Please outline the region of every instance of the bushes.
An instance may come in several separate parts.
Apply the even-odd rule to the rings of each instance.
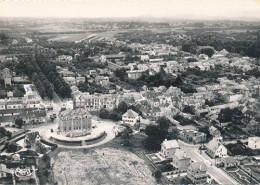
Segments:
[[[110,119],[114,121],[120,121],[122,118],[122,114],[117,111],[119,110],[115,109],[112,111],[108,111],[107,109],[103,108],[100,110],[99,116],[100,118],[105,119]]]

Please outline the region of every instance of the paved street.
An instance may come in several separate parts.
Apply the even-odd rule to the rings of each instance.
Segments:
[[[219,184],[228,185],[235,185],[239,184],[232,178],[221,169],[216,167],[214,164],[215,164],[215,160],[210,158],[207,154],[204,153],[204,150],[200,155],[200,150],[198,149],[200,145],[194,145],[186,144],[180,140],[178,141],[181,148],[187,152],[187,153],[191,158],[194,162],[197,161],[202,161],[206,164],[207,168],[207,173],[216,180]]]

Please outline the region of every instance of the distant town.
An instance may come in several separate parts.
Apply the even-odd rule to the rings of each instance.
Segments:
[[[260,22],[232,21],[208,21],[174,20],[168,19],[164,21],[138,20],[75,19],[11,18],[0,18],[0,184],[85,184],[137,184],[141,185],[162,184],[201,184],[244,185],[260,184],[260,28]]]

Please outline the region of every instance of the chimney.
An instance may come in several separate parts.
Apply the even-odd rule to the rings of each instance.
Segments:
[[[200,165],[199,170],[202,171],[202,165]]]
[[[187,158],[187,154],[188,153],[184,152],[183,157],[186,158]]]

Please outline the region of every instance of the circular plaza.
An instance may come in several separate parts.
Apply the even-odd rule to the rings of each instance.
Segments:
[[[104,120],[98,121],[100,120],[94,120],[92,116],[85,109],[79,108],[78,109],[68,110],[63,111],[59,113],[58,118],[57,116],[56,124],[48,127],[41,133],[43,139],[56,144],[62,148],[89,148],[101,145],[113,139],[118,129],[118,125],[117,125],[111,121]]]

